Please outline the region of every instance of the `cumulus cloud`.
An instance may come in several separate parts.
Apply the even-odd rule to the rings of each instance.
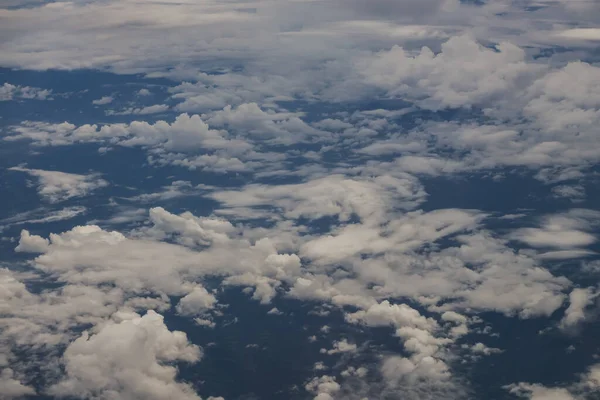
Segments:
[[[346,319],[352,323],[362,323],[368,326],[393,326],[397,328],[403,327],[413,327],[425,329],[434,329],[438,326],[435,320],[424,317],[416,310],[405,304],[391,304],[385,299],[383,302],[372,306],[365,310],[358,311],[354,313],[346,314]]]
[[[353,343],[348,342],[347,339],[343,339],[339,341],[334,341],[332,349],[326,350],[328,349],[321,349],[321,353],[324,353],[330,355],[341,353],[353,353],[357,351],[357,345]]]
[[[14,249],[18,252],[37,253],[42,253],[46,252],[50,243],[48,239],[35,235],[31,235],[29,231],[25,230],[22,230],[21,235],[18,246]]]
[[[200,314],[213,308],[217,302],[216,298],[203,287],[197,287],[181,299],[177,305],[176,309],[179,314],[190,316]]]
[[[500,349],[494,348],[489,347],[484,344],[480,342],[478,342],[473,345],[469,347],[467,344],[466,347],[472,352],[476,354],[487,355],[485,356],[490,355],[496,353],[500,353],[501,351]]]
[[[335,398],[333,397],[340,389],[340,385],[336,382],[336,378],[332,376],[324,375],[323,376],[314,378],[307,383],[306,382],[305,389],[315,395],[314,400],[332,400]]]
[[[453,37],[443,44],[440,54],[434,54],[429,48],[425,48],[416,56],[408,55],[403,48],[397,46],[388,51],[382,51],[373,58],[366,59],[358,63],[357,67],[367,81],[386,90],[389,95],[403,98],[414,99],[421,107],[433,109],[463,107],[470,107],[476,104],[484,106],[494,99],[504,97],[532,78],[539,69],[537,65],[525,63],[525,51],[510,43],[501,43],[494,49],[485,48],[468,36]]]
[[[199,400],[198,396],[189,384],[176,382],[177,368],[168,364],[177,361],[198,362],[202,354],[198,347],[189,343],[185,333],[178,331],[170,331],[163,322],[163,317],[153,311],[149,311],[144,317],[133,313],[118,313],[113,316],[113,320],[101,325],[95,333],[85,332],[68,346],[64,354],[63,359],[66,375],[62,380],[51,387],[48,392],[56,396],[69,396],[86,398],[93,397],[105,398],[154,399],[175,398],[188,400]]]
[[[75,197],[83,197],[100,188],[108,186],[108,182],[95,174],[84,175],[37,169],[31,169],[19,167],[13,167],[9,170],[28,173],[38,179],[38,193],[46,200],[51,203],[57,203]]]
[[[432,378],[435,380],[443,379],[448,377],[448,367],[442,361],[429,357],[424,358],[420,364],[416,365],[409,359],[398,356],[393,356],[386,359],[381,366],[383,377],[391,382],[398,381],[408,378],[409,379],[417,380],[420,378]]]

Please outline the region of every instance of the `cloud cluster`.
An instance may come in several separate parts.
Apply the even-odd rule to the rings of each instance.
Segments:
[[[206,114],[180,114],[173,122],[159,121],[153,124],[138,120],[127,124],[81,125],[26,122],[13,128],[13,133],[4,140],[31,139],[36,145],[63,145],[90,142],[109,142],[113,145],[147,147],[156,163],[222,171],[254,171],[265,167],[265,161],[281,162],[295,157],[293,146],[306,143],[319,144],[307,159],[313,161],[321,159],[335,146],[356,151],[371,162],[369,166],[361,165],[362,173],[390,169],[416,174],[439,175],[512,167],[527,167],[539,179],[548,183],[564,181],[575,188],[584,171],[598,161],[595,126],[600,114],[600,104],[595,94],[600,68],[578,60],[564,65],[544,65],[530,58],[522,48],[508,42],[489,48],[467,35],[452,37],[442,44],[439,53],[426,46],[417,54],[408,48],[400,47],[354,55],[336,83],[327,84],[328,90],[336,91],[336,99],[351,102],[365,98],[395,99],[406,103],[404,114],[391,110],[376,110],[342,114],[309,124],[304,113],[285,110],[274,102],[304,97],[324,101],[332,100],[317,87],[315,93],[302,95],[289,89],[261,84],[234,74],[196,76],[197,82],[184,83],[172,88],[174,99],[184,99],[174,109],[186,111],[202,111]],[[466,121],[420,122],[406,133],[395,120],[416,110],[435,111],[458,109],[470,109]],[[142,114],[167,111],[170,106],[158,104],[148,107],[133,108],[115,113]],[[582,199],[581,190],[568,192],[565,185],[557,194]],[[269,167],[271,175],[288,174],[283,164]],[[569,91],[562,90],[569,81],[578,83]],[[343,173],[352,169],[347,166],[337,166]],[[312,174],[324,166],[312,165]],[[352,85],[350,91],[335,85]],[[282,153],[280,145],[289,146]]]
[[[218,299],[198,282],[207,277],[224,277],[222,284],[251,287],[252,298],[266,304],[279,294],[300,299],[327,302],[340,307],[351,305],[359,310],[346,313],[347,322],[369,326],[392,326],[408,356],[392,359],[382,371],[396,371],[395,376],[407,376],[403,385],[422,378],[444,380],[451,375],[445,360],[449,346],[468,331],[468,320],[463,314],[479,310],[496,311],[525,318],[551,314],[561,306],[570,282],[539,267],[535,258],[515,253],[505,242],[478,228],[479,212],[454,210],[423,212],[407,212],[397,208],[397,200],[389,201],[379,186],[354,186],[357,182],[349,182],[340,188],[360,188],[358,197],[340,195],[328,185],[323,186],[321,201],[305,190],[287,190],[282,192],[256,191],[251,185],[235,196],[214,192],[215,199],[222,199],[225,211],[264,206],[265,202],[279,208],[278,213],[288,216],[269,228],[252,228],[234,224],[220,217],[197,217],[189,213],[175,215],[161,208],[150,209],[150,224],[127,235],[95,226],[81,226],[60,234],[51,234],[48,239],[23,231],[17,251],[40,253],[33,261],[34,267],[67,285],[57,295],[75,305],[74,296],[96,296],[98,302],[84,319],[102,327],[105,319],[123,307],[160,309],[169,303],[167,296],[180,296],[175,311],[184,316],[198,316],[198,324],[214,326],[212,313]],[[65,342],[70,335],[46,333],[55,320],[45,321],[35,312],[29,316],[23,310],[43,310],[44,296],[20,294],[9,307],[30,332],[27,337],[9,336],[7,344],[17,340],[34,345]],[[350,247],[338,256],[305,251],[316,241],[333,240],[343,235],[363,235],[362,231],[368,232],[372,239],[353,242],[363,247]],[[325,215],[335,216],[346,225],[341,229],[334,226],[329,236],[302,235],[302,227],[289,225],[286,218],[315,220]],[[63,317],[64,330],[81,322],[80,309],[53,311],[54,318]],[[384,179],[393,196],[413,200],[414,190],[398,191],[397,182]],[[427,308],[436,317],[427,317],[400,299],[393,302],[389,298],[408,299]],[[327,354],[356,350],[356,346],[341,340]],[[434,242],[445,237],[454,237],[457,245],[435,250]],[[577,306],[573,301],[565,317],[566,322],[576,319]],[[329,208],[335,198],[356,201]],[[11,290],[27,291],[21,283],[13,281]],[[345,266],[347,272],[334,274],[335,266]],[[355,222],[348,219],[352,213],[359,217]],[[51,307],[66,307],[55,301]],[[334,176],[330,182],[341,182]],[[237,199],[235,204],[224,199]],[[308,265],[296,253],[302,254]],[[321,187],[312,183],[308,187]]]
[[[52,90],[48,89],[43,89],[35,87],[15,85],[5,82],[0,88],[0,101],[21,100],[50,100],[51,98]]]

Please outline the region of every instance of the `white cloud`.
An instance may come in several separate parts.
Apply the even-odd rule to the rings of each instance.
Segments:
[[[561,329],[569,329],[578,325],[586,320],[586,308],[591,305],[598,294],[593,291],[592,288],[580,289],[577,288],[572,290],[569,296],[569,307],[565,310],[565,314],[560,323]]]
[[[38,180],[38,193],[45,199],[51,203],[57,203],[75,197],[83,197],[100,188],[108,186],[108,182],[100,178],[98,174],[94,174],[84,175],[36,169],[31,169],[19,167],[13,167],[9,169],[15,171],[24,172],[36,177]]]
[[[334,395],[340,390],[340,385],[336,382],[336,378],[332,376],[324,375],[323,376],[314,378],[307,383],[306,382],[305,389],[315,395],[314,400],[332,400]]]
[[[81,226],[59,234],[51,234],[48,239],[24,231],[18,249],[24,252],[38,252],[32,263],[34,267],[64,282],[69,289],[53,307],[43,298],[27,293],[23,286],[10,284],[27,295],[11,296],[10,310],[22,314],[12,333],[12,338],[31,343],[63,343],[69,336],[62,331],[55,337],[49,328],[56,320],[65,321],[64,329],[77,325],[79,321],[89,321],[101,328],[103,320],[122,307],[163,309],[168,306],[168,296],[182,297],[176,308],[180,314],[194,316],[198,325],[214,327],[215,323],[208,314],[216,304],[215,296],[198,285],[204,277],[216,275],[224,278],[223,284],[249,286],[254,299],[266,304],[279,294],[302,299],[316,299],[339,307],[351,305],[359,309],[346,313],[348,322],[370,326],[393,326],[408,355],[402,363],[407,371],[403,379],[389,384],[403,387],[418,381],[422,375],[444,381],[451,375],[444,358],[450,344],[469,331],[468,315],[479,310],[491,310],[524,317],[549,315],[561,306],[569,281],[551,274],[537,265],[535,258],[516,253],[503,242],[478,227],[483,215],[475,211],[453,210],[407,212],[398,207],[408,196],[409,204],[417,204],[411,178],[401,184],[394,180],[344,180],[336,178],[318,183],[292,185],[285,191],[260,191],[250,186],[234,192],[234,196],[208,188],[216,199],[222,199],[224,208],[276,206],[272,216],[276,222],[271,228],[255,228],[235,225],[221,217],[196,217],[190,213],[172,214],[161,208],[150,209],[150,226],[144,226],[125,235],[95,226]],[[359,220],[346,225],[380,235],[381,244],[370,244],[375,251],[368,257],[361,257],[364,252],[349,252],[343,262],[349,273],[332,273],[326,258],[310,264],[296,254],[320,235],[302,235],[303,228],[281,218],[317,217],[321,215],[344,215],[357,214]],[[407,298],[428,308],[433,317],[427,317],[406,304],[389,302],[386,298]],[[77,299],[97,298],[95,306],[80,318]],[[580,210],[562,217],[571,224],[590,219],[590,214]],[[438,248],[430,245],[443,238],[451,238],[452,244]],[[332,351],[355,348],[341,341]],[[49,311],[53,318],[50,322],[40,317]],[[317,390],[314,395],[335,395]],[[310,189],[321,195],[316,201]],[[99,288],[114,287],[111,293]],[[333,200],[340,203],[330,208]],[[336,269],[339,261],[332,261]]]
[[[573,29],[568,29],[563,31],[556,34],[559,38],[572,39],[583,40],[596,41],[600,41],[600,29],[594,28],[575,28]]]
[[[215,322],[209,319],[199,318],[194,318],[194,323],[195,321],[196,325],[206,327],[211,329],[215,328],[216,324]]]
[[[426,329],[434,329],[438,326],[435,320],[424,317],[416,310],[405,304],[390,304],[389,301],[385,300],[380,303],[369,307],[367,310],[346,314],[346,321],[353,323],[361,323],[370,326],[393,326],[397,328],[405,326]]]
[[[283,311],[282,313],[278,308],[274,307],[268,311],[267,314],[272,315],[283,315]]]
[[[204,313],[214,307],[217,301],[217,299],[203,287],[198,286],[180,300],[176,307],[177,312],[182,315],[190,316]]]
[[[416,56],[409,55],[403,48],[396,46],[388,51],[383,51],[370,58],[358,62],[356,67],[364,76],[367,81],[386,90],[389,95],[415,100],[422,108],[435,109],[450,107],[470,107],[476,104],[485,106],[495,99],[502,98],[516,90],[533,77],[540,67],[525,62],[525,51],[510,43],[500,43],[495,50],[484,48],[467,35],[452,38],[442,45],[442,51],[436,55],[429,48],[425,48]]]
[[[346,370],[342,371],[341,375],[345,377],[351,376],[355,376],[360,378],[364,378],[367,374],[368,373],[368,369],[364,367],[359,367],[357,368],[349,366]]]
[[[304,141],[307,137],[319,135],[325,136],[325,133],[311,127],[299,118],[301,116],[293,113],[285,113],[268,111],[268,112],[263,111],[256,103],[244,103],[234,109],[228,105],[221,111],[216,112],[208,121],[211,125],[228,127],[229,129],[242,130],[249,135],[261,139],[271,139],[276,143],[283,143],[290,144]]]
[[[575,209],[567,213],[547,216],[543,219],[541,228],[521,228],[517,230],[510,235],[511,238],[528,244],[533,247],[546,247],[564,249],[568,249],[590,245],[598,240],[593,234],[587,232],[592,226],[596,226],[600,217],[600,213],[592,210]]]
[[[158,164],[173,164],[183,166],[191,169],[204,168],[222,171],[249,169],[243,160],[247,158],[247,163],[251,165],[265,156],[252,151],[252,144],[241,138],[230,138],[226,131],[212,129],[197,115],[179,114],[171,124],[163,120],[150,124],[144,121],[134,121],[129,124],[83,125],[78,127],[68,123],[57,124],[27,123],[15,129],[15,135],[3,138],[10,141],[28,139],[38,146],[61,145],[72,145],[78,143],[106,143],[127,147],[144,147],[148,149],[151,162]]]
[[[393,356],[385,359],[381,367],[381,371],[388,384],[398,384],[397,382],[407,379],[410,380],[417,380],[423,378],[437,380],[443,380],[449,377],[447,365],[443,362],[430,357],[426,357],[417,364],[407,358],[397,356]]]
[[[343,339],[339,341],[333,341],[333,348],[328,350],[323,348],[320,352],[325,353],[331,355],[341,353],[355,353],[357,350],[357,345],[354,343],[348,343],[347,339]]]
[[[43,207],[14,215],[10,217],[0,220],[0,230],[6,227],[18,225],[31,224],[40,224],[49,223],[66,220],[85,214],[87,212],[87,208],[82,206],[73,206],[71,207],[67,207],[57,210],[49,210]]]
[[[35,235],[31,235],[29,231],[25,230],[21,230],[21,235],[18,246],[14,250],[18,252],[37,253],[43,253],[47,251],[50,243],[48,239]]]
[[[104,105],[112,103],[114,100],[115,99],[111,96],[104,96],[100,98],[92,101],[92,104],[97,105]]]
[[[591,64],[576,61],[561,65],[543,65],[529,58],[525,49],[503,40],[494,50],[468,35],[452,36],[436,54],[436,43],[416,54],[409,46],[389,48],[394,42],[376,47],[377,51],[341,48],[339,56],[346,62],[332,63],[320,61],[323,51],[318,52],[319,56],[308,56],[316,41],[310,40],[306,63],[317,63],[303,73],[292,68],[280,71],[275,62],[248,68],[244,73],[232,72],[214,75],[194,71],[190,76],[191,82],[185,82],[172,89],[173,98],[185,100],[174,108],[181,111],[206,111],[202,118],[213,127],[228,129],[229,140],[216,147],[198,139],[198,143],[171,147],[156,136],[152,142],[151,133],[133,132],[127,125],[83,126],[69,131],[70,124],[22,123],[7,140],[30,138],[37,144],[70,144],[82,141],[102,141],[119,136],[118,144],[150,146],[170,150],[169,154],[158,153],[152,162],[219,171],[252,171],[262,159],[277,157],[286,158],[285,154],[254,153],[265,144],[294,144],[307,141],[334,142],[338,133],[362,140],[352,143],[341,142],[336,145],[357,146],[364,157],[399,153],[403,155],[392,161],[379,164],[381,170],[395,170],[417,174],[438,175],[510,166],[525,166],[537,172],[536,177],[546,182],[563,180],[599,161],[595,133],[600,106],[594,95],[599,68]],[[381,89],[388,93],[382,97],[394,96],[427,109],[466,107],[485,114],[486,122],[421,122],[408,137],[393,130],[385,133],[387,137],[372,137],[378,130],[366,126],[342,129],[328,122],[307,124],[302,113],[280,110],[272,101],[306,97],[311,100],[381,98]],[[266,168],[271,174],[291,174],[280,165]],[[126,112],[165,111],[166,105],[150,109],[132,108]],[[568,94],[562,88],[566,82],[576,82]],[[494,6],[486,4],[475,9],[491,11]],[[350,21],[356,25],[377,23],[373,21]],[[306,35],[290,35],[296,40],[306,41]],[[112,3],[102,11],[114,12]],[[206,154],[189,154],[202,148]],[[282,50],[281,57],[289,57],[287,50]],[[391,113],[383,120],[390,123]],[[243,15],[250,20],[257,15]],[[444,157],[439,156],[443,147]]]
[[[27,99],[40,100],[50,100],[51,98],[52,90],[26,86],[15,85],[5,82],[0,88],[0,101],[21,100],[19,99],[29,100]]]
[[[501,352],[501,350],[496,348],[491,348],[480,342],[478,342],[473,345],[469,347],[467,344],[466,347],[472,352],[476,354],[488,355]]]
[[[165,73],[175,60],[177,67],[170,73],[188,76],[198,71],[192,65],[219,57],[234,61],[252,60],[255,55],[266,51],[273,52],[275,72],[288,66],[303,70],[284,58],[294,56],[298,61],[315,58],[323,60],[323,48],[340,54],[346,52],[336,44],[343,43],[341,37],[347,32],[357,41],[363,36],[370,35],[380,44],[393,40],[421,40],[443,36],[448,31],[457,31],[461,25],[482,13],[478,8],[465,5],[453,0],[429,0],[418,4],[405,0],[393,3],[388,0],[376,0],[368,7],[362,0],[344,1],[338,0],[313,4],[279,1],[256,1],[250,4],[242,1],[194,3],[160,3],[145,0],[141,3],[147,11],[142,17],[136,13],[139,2],[127,0],[122,2],[91,3],[81,7],[68,3],[2,10],[0,17],[11,22],[3,26],[2,33],[10,39],[0,61],[8,67],[22,67],[32,69],[74,69],[78,68],[107,69],[124,73],[154,72]],[[40,53],[26,53],[33,43],[47,50]],[[458,21],[447,27],[440,24],[449,15]],[[290,42],[302,47],[304,51],[290,51]],[[253,63],[254,69],[265,68],[263,60]],[[166,34],[175,27],[179,30],[176,37]],[[389,22],[392,14],[400,19],[397,23]],[[103,36],[97,36],[97,32],[105,32]],[[300,24],[304,24],[301,30],[296,27]]]
[[[155,105],[147,106],[139,108],[128,108],[123,110],[117,111],[106,111],[107,115],[146,115],[166,112],[171,108],[167,105],[161,104],[157,104]]]
[[[565,389],[561,388],[548,388],[541,385],[521,383],[517,385],[512,385],[508,388],[510,393],[518,395],[520,397],[527,398],[531,400],[576,400],[577,398]]]
[[[531,400],[580,400],[592,398],[596,395],[600,389],[600,364],[592,364],[585,372],[579,375],[579,380],[563,387],[549,387],[539,384],[534,384],[522,382],[505,386],[503,387],[511,393],[523,398],[527,398]]]
[[[85,332],[67,347],[62,360],[67,374],[62,380],[51,387],[48,392],[53,395],[60,396],[141,399],[158,399],[173,398],[189,400],[196,400],[200,399],[190,385],[176,381],[177,368],[168,364],[176,361],[197,362],[202,354],[198,347],[189,343],[185,333],[178,331],[170,331],[163,322],[163,316],[149,310],[146,315],[140,316],[134,313],[118,313],[113,316],[113,320],[102,325],[93,333]]]
[[[584,200],[586,195],[585,188],[581,185],[560,185],[553,188],[552,187],[552,191],[555,197],[562,198],[566,198],[574,202],[579,202]]]
[[[405,208],[410,208],[424,200],[425,193],[421,185],[414,177],[407,175],[398,177],[386,176],[380,176],[373,179],[353,179],[338,175],[329,176],[294,185],[283,185],[271,186],[256,184],[248,185],[239,191],[215,191],[211,196],[227,207],[256,207],[267,205],[281,209],[285,217],[292,218],[308,217],[314,219],[326,216],[338,216],[341,221],[347,221],[355,214],[362,219],[371,223],[381,221],[384,217],[386,210],[393,205]]]
[[[146,232],[153,233],[171,235],[176,237],[180,243],[192,247],[197,246],[208,245],[212,243],[225,243],[229,241],[228,234],[236,231],[236,229],[229,221],[219,218],[198,218],[188,212],[178,216],[170,213],[160,207],[156,207],[149,210],[149,217],[153,224],[153,229]]]
[[[589,245],[595,242],[596,238],[590,234],[576,230],[561,230],[560,228],[556,229],[552,227],[548,229],[524,228],[515,233],[513,237],[534,247],[552,247],[565,248]]]

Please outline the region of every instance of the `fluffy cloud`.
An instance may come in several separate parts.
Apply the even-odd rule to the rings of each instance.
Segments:
[[[397,328],[404,327],[414,327],[426,329],[435,329],[437,325],[436,321],[423,316],[416,310],[405,304],[391,304],[385,299],[383,302],[372,306],[365,310],[358,311],[354,313],[346,314],[346,320],[352,323],[361,323],[370,326],[393,326]]]
[[[358,63],[357,67],[367,81],[384,89],[392,96],[413,99],[422,107],[432,109],[479,106],[486,106],[493,100],[504,97],[518,88],[541,68],[525,62],[525,51],[510,43],[500,43],[495,50],[484,48],[471,38],[463,36],[452,38],[442,45],[441,52],[436,55],[429,48],[425,48],[417,55],[413,57],[400,47],[394,47],[390,50],[381,52],[373,59],[367,59]]]
[[[216,298],[203,287],[196,287],[179,301],[176,308],[179,314],[190,316],[191,315],[197,315],[213,308],[217,302]]]
[[[215,113],[208,121],[211,125],[220,126],[226,126],[232,129],[243,131],[253,136],[263,139],[271,139],[276,143],[285,143],[289,144],[301,142],[307,137],[326,134],[308,125],[300,119],[298,115],[291,113],[265,112],[255,103],[246,103],[241,105],[234,109],[228,105],[221,111]]]
[[[305,385],[305,389],[311,393],[315,394],[314,400],[332,400],[334,395],[340,390],[340,385],[336,381],[335,377],[324,375],[323,376],[314,378]]]
[[[348,343],[347,339],[343,339],[339,341],[334,341],[332,349],[326,350],[328,349],[321,349],[321,353],[325,353],[330,355],[334,354],[343,353],[353,353],[357,351],[357,345],[353,343]]]
[[[177,368],[168,364],[176,361],[197,362],[202,354],[198,347],[189,343],[185,333],[178,331],[171,331],[165,326],[162,316],[149,310],[143,317],[133,313],[120,313],[113,315],[113,320],[101,325],[95,333],[85,332],[68,346],[64,354],[63,359],[66,375],[61,381],[50,387],[49,393],[56,396],[66,396],[107,399],[115,398],[132,399],[154,399],[175,398],[189,400],[200,399],[190,385],[176,381]]]
[[[432,378],[436,380],[443,379],[448,377],[448,367],[441,361],[428,357],[424,358],[421,363],[416,365],[409,359],[397,356],[386,358],[381,367],[384,378],[390,382],[399,381],[405,379],[410,379],[417,380],[420,378]]]

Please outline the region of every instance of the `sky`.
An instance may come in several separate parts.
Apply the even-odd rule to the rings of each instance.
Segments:
[[[0,399],[164,400],[374,400],[587,400],[600,399],[600,286],[600,1],[590,0],[5,0],[0,2]]]

